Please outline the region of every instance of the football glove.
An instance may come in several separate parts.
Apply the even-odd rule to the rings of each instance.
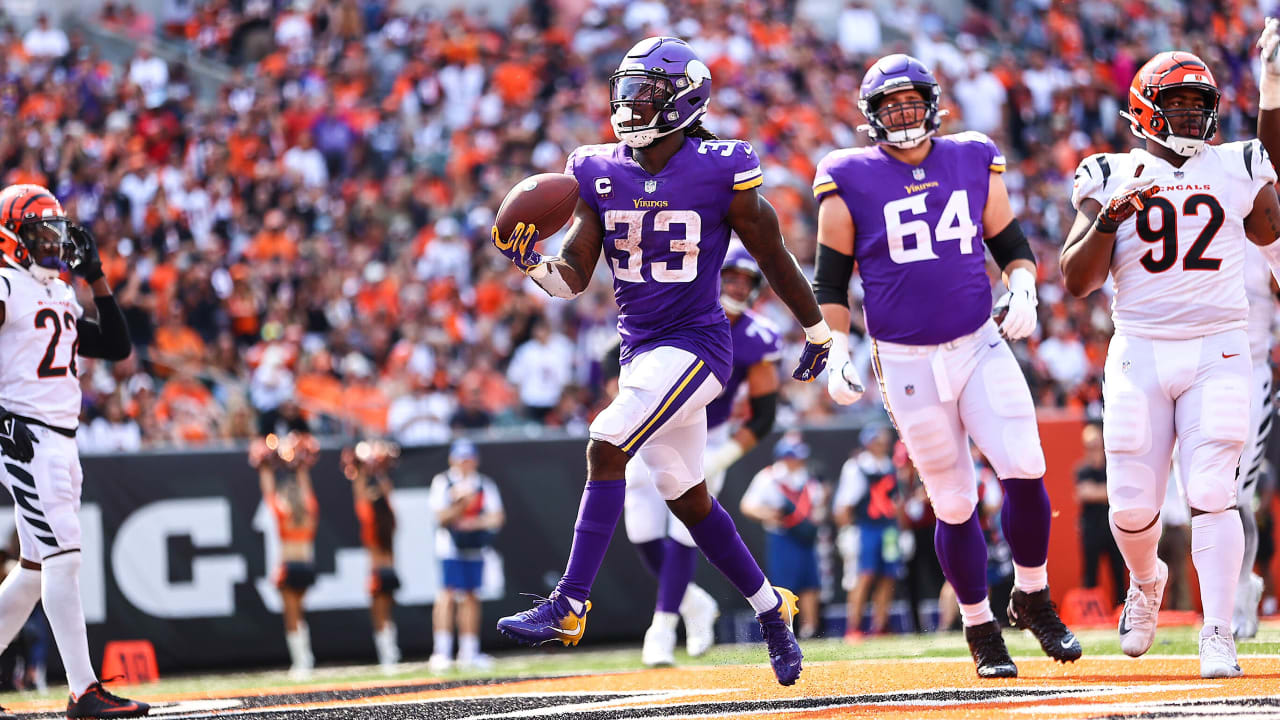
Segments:
[[[498,250],[522,271],[527,273],[534,267],[542,263],[542,256],[534,249],[539,237],[535,225],[521,222],[515,226],[509,238],[502,238],[496,225],[492,227],[491,231],[493,243]]]
[[[828,368],[828,392],[834,401],[842,405],[849,405],[858,401],[865,392],[865,387],[858,371],[851,361],[849,355],[847,334],[833,333],[832,337],[833,347],[831,353],[831,362]]]
[[[1036,310],[1037,304],[1035,277],[1027,268],[1017,268],[1009,276],[1009,291],[997,304],[997,308],[1003,306],[1007,308],[999,327],[1002,334],[1009,340],[1019,340],[1027,337],[1035,331],[1038,319]]]
[[[101,261],[94,237],[88,229],[75,223],[68,223],[68,233],[82,256],[79,261],[72,269],[74,273],[81,276],[86,282],[91,284],[104,276]]]
[[[1103,232],[1114,233],[1122,222],[1144,207],[1144,200],[1159,192],[1159,187],[1155,185],[1155,179],[1151,177],[1145,178],[1140,177],[1145,166],[1140,164],[1136,168],[1134,176],[1121,185],[1110,197],[1104,205],[1095,222],[1097,229]]]
[[[1259,108],[1265,110],[1280,108],[1280,19],[1268,17],[1262,32],[1257,41],[1257,46],[1260,50],[1261,71],[1258,78],[1259,92]]]
[[[806,383],[811,382],[826,368],[833,340],[829,339],[822,344],[806,341],[796,368],[792,375],[795,380]]]
[[[38,443],[38,439],[26,424],[11,413],[0,407],[0,454],[17,462],[25,464],[31,462],[34,457],[34,449],[33,444]]]

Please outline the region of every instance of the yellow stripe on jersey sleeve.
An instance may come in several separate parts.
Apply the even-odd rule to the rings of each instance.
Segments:
[[[994,164],[994,163],[989,166],[989,169],[993,172],[1000,173],[1004,173],[1006,170],[1006,164]]]
[[[738,191],[750,189],[759,186],[763,184],[763,175],[759,175],[753,178],[733,185],[732,188],[734,191]]]
[[[817,198],[826,193],[834,191],[837,189],[837,184],[833,181],[814,186],[813,191],[815,198]]]

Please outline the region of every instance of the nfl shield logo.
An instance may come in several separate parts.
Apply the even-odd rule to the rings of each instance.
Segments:
[[[909,384],[905,386],[905,394],[909,396],[914,395],[915,389],[913,384]]]
[[[1131,361],[1127,360],[1122,361],[1122,373],[1128,373],[1131,367]]]
[[[913,170],[913,176],[915,180],[920,181],[925,178],[925,169],[918,167]]]
[[[1174,177],[1179,179],[1183,177],[1185,173],[1181,170],[1175,170],[1174,173]]]
[[[645,181],[644,186],[644,193],[651,194],[655,192],[658,184],[656,180],[652,179]]]

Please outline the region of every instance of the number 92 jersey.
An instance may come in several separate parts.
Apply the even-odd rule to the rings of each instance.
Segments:
[[[1086,197],[1102,204],[1143,165],[1142,177],[1154,177],[1159,192],[1145,202],[1145,208],[1122,223],[1117,230],[1110,271],[1115,284],[1112,314],[1117,333],[1162,340],[1182,340],[1247,327],[1248,305],[1243,274],[1248,241],[1242,221],[1251,212],[1257,192],[1278,179],[1267,155],[1258,140],[1206,146],[1178,168],[1140,148],[1121,154],[1095,154],[1084,159],[1075,173],[1071,204],[1078,209]]]
[[[58,428],[73,429],[77,428],[81,402],[81,393],[76,362],[78,332],[76,322],[84,314],[70,285],[59,279],[46,284],[39,282],[26,271],[4,267],[0,272],[0,300],[6,311],[0,330],[0,405],[17,414],[33,418]]]
[[[827,155],[818,165],[813,190],[818,202],[836,193],[847,205],[854,224],[854,256],[858,265],[864,291],[863,303],[868,333],[876,340],[911,345],[937,345],[973,333],[990,317],[992,302],[991,284],[986,272],[982,222],[992,173],[1005,171],[1005,159],[991,140],[979,132],[967,132],[933,138],[930,153],[915,167],[892,157],[879,146],[838,150]]]
[[[618,305],[622,365],[646,349],[662,345],[683,348],[705,361],[722,386],[729,380],[732,350],[728,321],[719,302],[720,269],[728,247],[731,229],[726,216],[735,193],[757,187],[763,182],[759,161],[748,142],[734,140],[710,141],[687,138],[661,171],[652,176],[633,159],[631,149],[621,143],[581,146],[569,156],[565,172],[578,179],[580,199],[598,213],[603,229],[603,254],[614,278],[615,299]]]

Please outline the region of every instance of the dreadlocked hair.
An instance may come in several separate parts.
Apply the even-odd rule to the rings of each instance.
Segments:
[[[718,136],[706,129],[700,120],[685,128],[684,135],[691,138],[709,141],[715,141],[719,140]]]

